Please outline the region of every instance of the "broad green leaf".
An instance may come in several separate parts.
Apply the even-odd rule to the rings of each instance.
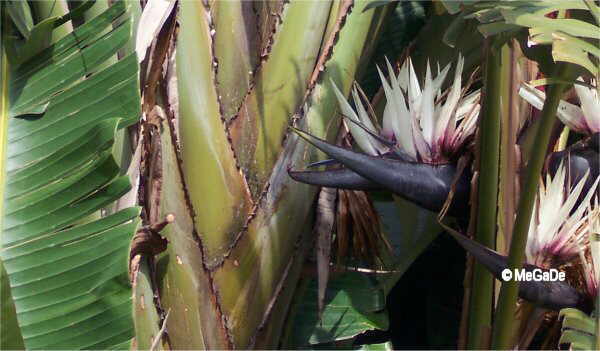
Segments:
[[[27,39],[22,46],[17,48],[17,60],[15,63],[20,63],[29,59],[49,45],[52,38],[52,32],[58,17],[53,17],[44,20],[35,25],[28,34]]]
[[[484,42],[483,36],[477,31],[477,27],[475,21],[464,21],[464,26],[461,27],[455,24],[453,31],[457,31],[457,33],[451,34],[461,39],[454,42],[454,46],[450,46],[441,40],[429,40],[429,38],[440,35],[439,33],[446,33],[453,25],[456,16],[452,16],[446,13],[445,14],[432,16],[414,40],[414,45],[411,50],[411,59],[418,77],[425,77],[428,62],[432,65],[437,65],[444,67],[451,62],[453,67],[459,56],[464,57],[463,81],[467,80],[475,69],[480,66],[482,59],[482,52],[481,48]],[[452,80],[447,80],[446,84],[452,83]],[[454,74],[451,70],[448,75]]]
[[[360,85],[367,96],[372,97],[381,87],[381,82],[377,70],[377,66],[382,67],[386,65],[386,59],[393,61],[400,57],[409,45],[416,37],[425,24],[426,16],[427,4],[420,1],[401,1],[391,10],[383,28],[381,34],[373,53],[373,59],[369,61],[364,61],[360,71]]]
[[[461,8],[460,3],[459,1],[455,1],[451,0],[449,1],[442,1],[442,3],[448,12],[449,14],[453,15],[459,12]]]
[[[581,311],[576,309],[568,308],[560,311],[560,317],[563,318],[562,328],[574,329],[582,332],[590,334],[594,334],[596,326],[596,321],[588,315]]]
[[[103,30],[124,13],[124,6],[119,3],[99,17],[79,27],[71,34],[40,53],[24,64],[13,69],[10,78],[10,117],[33,113],[40,113],[45,110],[39,106],[47,106],[49,101],[55,94],[71,85],[87,74],[91,69],[104,61],[129,39],[132,26],[128,20],[105,36],[98,37],[97,33]]]
[[[1,320],[0,327],[0,348],[2,350],[13,350],[24,349],[23,339],[17,321],[15,308],[12,296],[10,292],[10,287],[7,275],[1,260],[0,261],[0,316]]]
[[[375,279],[365,274],[353,272],[347,272],[331,279],[326,292],[325,305],[321,320],[318,319],[317,307],[317,283],[314,278],[309,282],[305,293],[295,311],[292,340],[294,347],[301,348],[306,346],[348,339],[352,338],[368,330],[388,330],[388,318],[385,309],[385,299],[383,289],[379,287]]]
[[[552,54],[554,59],[557,61],[569,62],[574,63],[583,67],[593,74],[594,76],[598,76],[599,71],[598,64],[593,62],[590,58],[589,54],[596,55],[596,60],[600,59],[599,51],[598,48],[585,41],[562,34],[553,34],[553,37],[557,36],[561,36],[563,40],[554,41]]]
[[[588,350],[597,349],[597,343],[600,338],[600,331],[598,323],[598,315],[594,316],[594,313],[590,316],[579,310],[571,308],[560,310],[559,318],[563,318],[561,331],[562,333],[559,342],[560,345],[570,345],[571,348],[575,350]]]
[[[8,321],[16,336],[21,335],[26,349],[92,349],[127,348],[133,335],[131,312],[131,291],[127,275],[130,240],[138,225],[139,208],[129,208],[95,221],[86,217],[115,201],[129,189],[128,177],[119,177],[119,168],[110,154],[116,130],[133,124],[140,114],[140,100],[138,84],[138,68],[135,56],[131,55],[103,70],[96,72],[98,66],[115,53],[130,38],[131,26],[127,19],[104,35],[100,33],[125,14],[124,2],[118,2],[104,13],[48,47],[17,64],[18,60],[2,60],[2,88],[0,111],[3,150],[0,154],[2,167],[0,187],[2,193],[1,240],[0,258],[7,274],[8,285],[3,293],[2,310],[13,304],[16,315],[16,325],[7,320],[12,314],[2,314],[2,324]],[[2,334],[2,346],[8,335]]]
[[[576,64],[586,69],[594,78],[598,73],[598,63],[600,59],[597,48],[600,38],[600,8],[595,2],[587,0],[557,1],[543,0],[535,1],[444,1],[445,4],[466,18],[476,18],[481,24],[478,29],[486,36],[503,36],[503,40],[520,35],[518,28],[529,29],[529,37],[525,40],[527,44],[522,44],[524,51],[530,51],[531,46],[540,45],[551,45],[551,52],[553,60]],[[532,52],[527,55],[534,58],[541,63],[542,70],[547,74],[552,73],[546,66],[544,55]],[[557,11],[571,10],[569,18],[561,16],[555,18],[551,16]],[[456,27],[448,37],[455,37]]]
[[[594,350],[595,343],[592,336],[580,333],[574,330],[565,330],[561,335],[559,342],[559,344],[565,344],[570,345],[570,350]]]
[[[442,229],[437,222],[437,214],[433,212],[423,209],[407,201],[398,197],[394,197],[394,201],[384,201],[378,200],[374,202],[375,207],[382,219],[382,229],[387,235],[393,250],[387,262],[389,274],[378,275],[378,279],[381,283],[387,295],[404,273],[417,258],[439,234]]]
[[[39,1],[33,1],[29,3],[33,11],[32,11],[34,23],[37,23],[45,19],[56,17],[68,16],[69,12],[68,0],[41,0]],[[72,22],[67,22],[62,24],[53,30],[51,42],[55,42],[69,34],[73,29]]]
[[[546,28],[553,31],[560,31],[573,36],[586,38],[597,39],[600,37],[599,29],[594,25],[580,20],[572,19],[555,19],[543,16],[544,15],[536,15],[519,10],[512,11],[501,11],[507,23],[515,24],[520,26],[532,28]]]

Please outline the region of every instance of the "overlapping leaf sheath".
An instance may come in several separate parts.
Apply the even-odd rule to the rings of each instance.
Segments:
[[[176,123],[162,123],[162,188],[160,206],[162,213],[176,213],[176,221],[163,232],[170,241],[166,254],[158,263],[162,307],[178,317],[168,320],[169,341],[171,348],[225,348],[276,347],[309,239],[310,227],[309,215],[315,192],[308,186],[296,183],[287,176],[287,166],[301,159],[314,160],[317,155],[289,134],[288,126],[295,122],[321,136],[336,128],[334,118],[337,104],[329,86],[331,76],[342,83],[342,90],[348,92],[370,29],[381,20],[382,10],[362,12],[365,2],[337,1],[245,2],[213,2],[185,1],[180,3],[180,26],[177,42],[177,66],[179,109]]]

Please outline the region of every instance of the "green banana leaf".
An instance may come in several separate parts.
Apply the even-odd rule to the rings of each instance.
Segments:
[[[127,268],[130,240],[138,225],[139,209],[129,208],[92,222],[88,216],[113,202],[129,190],[129,179],[118,176],[119,168],[110,154],[116,130],[135,123],[140,113],[137,59],[132,55],[103,70],[95,72],[105,60],[115,54],[131,36],[131,23],[127,19],[112,29],[112,23],[126,15],[124,2],[117,2],[111,8],[46,48],[38,46],[38,51],[24,58],[15,47],[29,44],[19,41],[7,16],[2,16],[2,84],[0,94],[0,192],[3,198],[1,222],[2,302],[2,323],[1,345],[3,349],[84,349],[128,348],[133,334],[131,311],[131,290],[127,275]]]

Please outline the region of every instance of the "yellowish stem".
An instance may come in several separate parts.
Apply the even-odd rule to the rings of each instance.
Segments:
[[[561,151],[565,149],[567,144],[568,139],[570,130],[566,125],[560,135],[558,142],[556,146],[556,150],[554,151]]]

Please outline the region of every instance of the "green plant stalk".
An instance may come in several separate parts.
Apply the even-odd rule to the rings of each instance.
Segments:
[[[489,248],[495,248],[495,236],[497,225],[497,212],[500,152],[500,136],[502,88],[502,80],[508,77],[509,64],[503,58],[502,53],[508,50],[508,46],[504,45],[498,50],[493,47],[491,41],[487,51],[486,59],[485,86],[483,106],[484,112],[480,117],[480,144],[477,225],[476,237],[477,241]],[[491,328],[491,321],[493,298],[493,288],[494,278],[482,264],[475,263],[473,278],[473,294],[470,303],[468,341],[467,345],[469,349],[486,349],[490,346],[482,344],[488,339],[485,335]]]
[[[531,217],[539,183],[539,179],[545,158],[558,105],[562,94],[570,85],[559,83],[554,85],[550,85],[548,91],[541,114],[539,128],[536,134],[533,146],[533,151],[528,164],[524,184],[522,188],[509,254],[508,263],[509,269],[513,270],[522,268]],[[502,283],[494,327],[492,349],[510,349],[513,336],[514,317],[518,292],[518,281],[511,280]],[[571,70],[570,66],[563,64],[557,64],[557,70],[558,74],[557,78],[566,80]]]

